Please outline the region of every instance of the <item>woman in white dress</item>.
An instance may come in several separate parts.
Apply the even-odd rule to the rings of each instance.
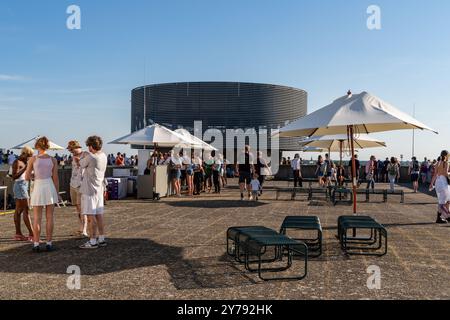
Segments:
[[[31,158],[27,165],[27,169],[25,178],[29,181],[33,179],[34,183],[33,189],[31,193],[30,204],[33,208],[33,226],[34,236],[33,243],[33,252],[40,252],[40,239],[42,216],[43,208],[46,207],[46,248],[48,252],[53,250],[52,238],[53,234],[53,216],[55,204],[58,203],[59,197],[58,192],[59,188],[58,171],[58,165],[56,160],[47,154],[49,147],[49,141],[45,136],[36,141],[35,147],[38,151],[38,155]]]
[[[438,198],[438,214],[436,223],[442,224],[447,223],[450,218],[449,203],[450,205],[450,187],[448,182],[449,174],[449,166],[448,162],[449,158],[449,154],[448,151],[442,151],[440,161],[436,165],[433,177],[430,186],[430,191],[435,187]]]

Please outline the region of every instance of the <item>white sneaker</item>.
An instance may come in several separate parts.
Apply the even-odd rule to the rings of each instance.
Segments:
[[[78,247],[81,249],[98,249],[98,245],[97,243],[93,245],[90,241],[89,241],[84,244]]]
[[[253,200],[253,196],[249,196],[249,201],[252,201]]]

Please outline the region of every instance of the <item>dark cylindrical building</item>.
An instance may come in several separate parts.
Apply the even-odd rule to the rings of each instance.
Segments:
[[[158,123],[172,129],[184,128],[193,133],[194,121],[202,121],[204,130],[214,128],[222,130],[229,129],[236,129],[265,128],[269,130],[284,126],[287,122],[295,120],[307,114],[307,91],[290,87],[267,84],[228,82],[185,82],[181,83],[156,84],[132,89],[131,124],[132,132],[142,129],[147,124]],[[297,139],[289,139],[281,138],[279,147],[280,151],[299,150]]]

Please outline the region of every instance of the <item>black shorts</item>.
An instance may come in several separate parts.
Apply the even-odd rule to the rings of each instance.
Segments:
[[[239,183],[243,183],[250,184],[251,180],[251,176],[250,172],[239,172]]]
[[[411,180],[412,182],[416,182],[419,181],[419,174],[415,173],[412,173],[411,176]]]

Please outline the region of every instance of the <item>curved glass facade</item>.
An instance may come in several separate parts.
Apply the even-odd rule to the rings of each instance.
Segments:
[[[172,129],[184,128],[193,133],[194,121],[203,121],[203,131],[214,128],[222,130],[229,129],[245,129],[254,128],[277,129],[285,125],[287,121],[292,121],[307,115],[307,91],[290,87],[267,84],[229,82],[184,82],[178,83],[158,84],[135,88],[132,93],[131,128],[132,132],[142,129],[147,124],[158,123]],[[297,139],[284,139],[280,140],[280,150],[299,150]]]

